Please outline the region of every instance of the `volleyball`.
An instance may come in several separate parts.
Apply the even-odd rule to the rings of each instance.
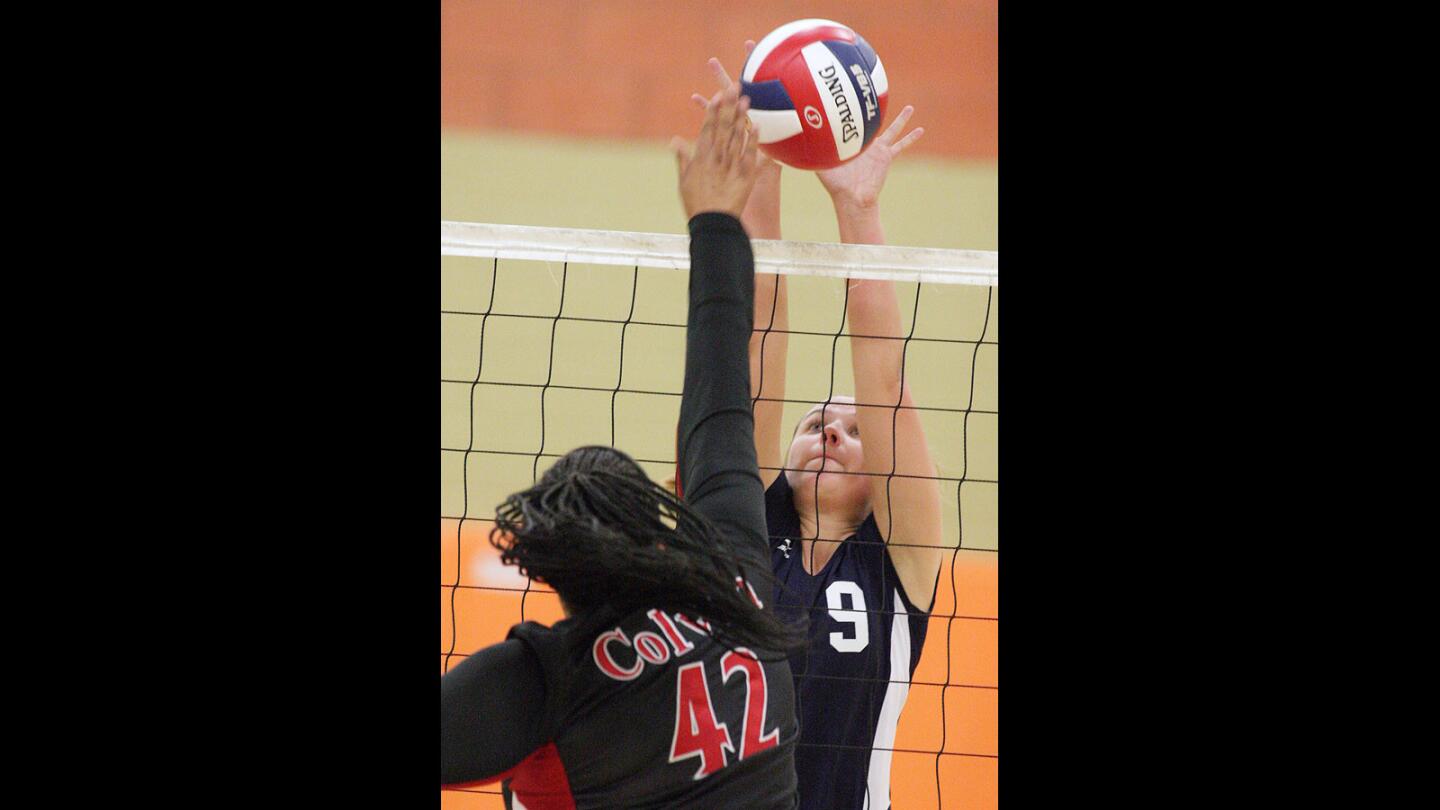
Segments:
[[[835,167],[858,156],[870,143],[884,119],[888,88],[887,75],[874,49],[850,27],[825,19],[803,19],[780,26],[758,42],[746,61],[741,74],[741,92],[750,98],[750,117],[756,129],[760,150],[775,160],[798,169],[821,170]]]

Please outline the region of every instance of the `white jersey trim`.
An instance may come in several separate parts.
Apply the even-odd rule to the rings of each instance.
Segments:
[[[911,639],[909,629],[909,615],[898,592],[894,594],[894,614],[891,628],[889,683],[877,722],[869,763],[864,810],[890,810],[890,780],[894,743],[900,715],[908,695],[910,680]]]

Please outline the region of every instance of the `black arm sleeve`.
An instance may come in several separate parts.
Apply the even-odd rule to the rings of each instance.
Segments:
[[[532,652],[519,640],[511,639],[476,652],[441,677],[442,785],[483,781],[495,777],[518,764],[548,740],[544,723],[546,690],[542,668]]]
[[[754,424],[750,394],[748,346],[753,320],[754,266],[750,240],[738,220],[725,213],[702,213],[691,219],[689,301],[684,384],[678,440],[679,481],[685,500],[731,538],[750,566],[769,566],[763,494],[754,446]]]

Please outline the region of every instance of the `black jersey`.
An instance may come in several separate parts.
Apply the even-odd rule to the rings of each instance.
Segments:
[[[442,784],[506,782],[506,793],[513,808],[792,808],[797,806],[794,754],[798,733],[788,660],[773,653],[728,648],[715,642],[705,621],[654,605],[618,617],[592,638],[575,638],[576,623],[568,619],[548,628],[528,621],[514,627],[506,641],[478,652],[442,678]],[[737,580],[765,610],[774,610],[773,593],[761,584],[767,562],[763,487],[756,467],[746,351],[752,323],[753,261],[747,236],[734,216],[707,212],[691,219],[691,268],[685,380],[677,442],[680,479],[688,505],[711,521],[737,554]]]
[[[890,806],[890,769],[896,729],[923,646],[929,614],[917,608],[903,588],[872,514],[813,577],[803,569],[801,558],[801,528],[788,481],[782,473],[766,493],[767,518],[772,548],[772,567],[778,583],[777,606],[781,616],[792,621],[807,615],[811,626],[808,649],[791,657],[801,736],[796,758],[802,808],[817,810],[887,810]]]
[[[533,622],[517,625],[509,636],[524,643],[545,673],[548,698],[541,715],[552,740],[512,771],[507,787],[525,808],[619,808],[720,807],[795,808],[793,751],[798,738],[791,679],[783,660],[760,661],[745,648],[731,650],[712,641],[703,623],[673,612],[653,609],[630,615],[594,640],[582,660],[567,655],[566,620],[549,629]]]

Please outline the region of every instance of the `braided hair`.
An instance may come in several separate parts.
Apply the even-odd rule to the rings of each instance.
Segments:
[[[735,585],[743,561],[748,562],[752,576],[770,577],[768,559],[728,541],[711,522],[671,492],[653,482],[627,454],[607,446],[588,446],[575,449],[558,460],[533,487],[511,495],[498,508],[489,541],[500,551],[502,563],[518,566],[521,573],[546,583],[556,591],[576,623],[573,637],[577,650],[588,647],[594,635],[632,611],[653,606],[707,621],[718,643],[785,654],[806,647],[805,629],[785,624],[770,610],[761,610]]]

